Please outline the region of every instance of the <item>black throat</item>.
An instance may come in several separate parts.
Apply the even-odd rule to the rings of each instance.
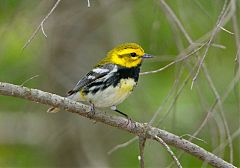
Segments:
[[[135,67],[128,68],[120,66],[118,66],[118,71],[116,72],[118,77],[120,78],[118,79],[123,79],[121,78],[125,79],[130,78],[134,79],[135,82],[137,82],[139,78],[140,68],[141,64],[140,64]]]

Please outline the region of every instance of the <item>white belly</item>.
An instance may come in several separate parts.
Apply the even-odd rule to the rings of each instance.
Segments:
[[[114,105],[117,105],[123,102],[131,93],[136,83],[133,79],[122,79],[119,84],[115,87],[111,86],[100,92],[98,92],[95,94],[94,95],[90,94],[87,97],[88,101],[90,101],[97,107],[110,107]]]
[[[125,100],[131,93],[133,89],[136,85],[136,82],[132,79],[128,78],[130,79],[121,79],[120,83],[115,87],[111,86],[102,91],[99,91],[94,94],[90,93],[89,93],[83,97],[79,94],[81,93],[75,93],[78,95],[75,95],[73,99],[77,101],[85,101],[93,103],[95,107],[108,107],[115,106],[119,104]]]

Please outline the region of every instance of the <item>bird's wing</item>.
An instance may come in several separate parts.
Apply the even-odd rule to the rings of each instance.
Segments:
[[[85,86],[89,84],[102,77],[103,77],[108,74],[112,71],[114,70],[115,65],[111,64],[107,64],[99,66],[98,66],[93,69],[83,77],[80,80],[73,89],[68,92],[68,96],[69,96],[77,92],[83,88]]]

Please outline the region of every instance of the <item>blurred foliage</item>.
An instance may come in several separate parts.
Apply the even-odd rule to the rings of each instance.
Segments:
[[[84,73],[88,72],[95,63],[105,56],[107,51],[119,43],[128,42],[136,42],[143,46],[146,52],[156,55],[155,59],[144,63],[142,71],[154,70],[160,68],[174,60],[179,53],[190,45],[177,26],[170,20],[168,15],[160,6],[158,1],[149,1],[145,0],[135,1],[106,1],[91,1],[91,7],[87,8],[87,1],[80,1],[76,0],[62,1],[44,25],[48,38],[44,37],[41,30],[26,49],[22,48],[35,29],[56,1],[4,0],[0,0],[0,81],[12,83],[40,89],[63,95],[75,84]],[[0,97],[0,167],[120,167],[138,167],[138,141],[107,156],[108,151],[118,144],[134,137],[120,130],[97,123],[95,124],[88,120],[72,114],[61,113],[52,115],[45,113],[47,107],[11,97]],[[214,101],[215,97],[202,71],[193,89],[190,90],[192,76],[187,83],[177,100],[170,114],[165,118],[165,114],[176,96],[177,91],[164,106],[154,125],[178,135],[191,134],[198,128]],[[175,80],[181,72],[176,89],[180,88],[196,61],[193,55],[189,60],[171,67],[159,73],[142,76],[135,91],[119,108],[130,115],[133,119],[142,122],[148,122],[163,102],[171,89]],[[225,1],[213,0],[208,1],[202,0],[168,0],[167,2],[177,16],[192,39],[195,41],[214,28],[223,5]],[[205,60],[209,73],[218,92],[223,95],[234,76],[235,58],[237,50],[235,36],[224,31],[220,31],[213,42],[226,48],[211,47]],[[205,140],[207,144],[194,140],[194,142],[208,150],[212,151],[227,139],[226,137],[218,107],[213,116],[209,119],[208,123],[197,137]],[[232,135],[240,126],[239,99],[239,87],[230,93],[223,105],[224,110]],[[158,143],[148,141],[146,146],[145,159],[146,167],[165,167],[172,162],[170,156]],[[197,159],[185,153],[180,161],[184,167],[200,167],[203,163]],[[240,140],[239,135],[234,141],[234,164],[240,167]],[[229,150],[228,146],[216,154],[229,162]],[[236,17],[240,18],[240,1],[236,1]],[[233,31],[231,19],[224,27],[228,30]],[[205,48],[199,51],[199,57],[204,54]],[[39,76],[25,83],[24,82],[35,75]],[[176,154],[180,153],[178,149],[173,149]]]
[[[27,167],[35,167],[36,165],[41,166],[46,166],[47,161],[48,163],[52,161],[47,158],[48,155],[39,147],[37,147],[29,145],[18,144],[14,145],[9,144],[5,144],[1,146],[0,147],[0,154],[1,156],[0,161],[1,167],[20,167],[18,166]]]

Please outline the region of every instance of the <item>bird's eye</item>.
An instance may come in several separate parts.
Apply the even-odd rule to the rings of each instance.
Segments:
[[[129,54],[133,57],[137,56],[138,55],[134,52]]]

